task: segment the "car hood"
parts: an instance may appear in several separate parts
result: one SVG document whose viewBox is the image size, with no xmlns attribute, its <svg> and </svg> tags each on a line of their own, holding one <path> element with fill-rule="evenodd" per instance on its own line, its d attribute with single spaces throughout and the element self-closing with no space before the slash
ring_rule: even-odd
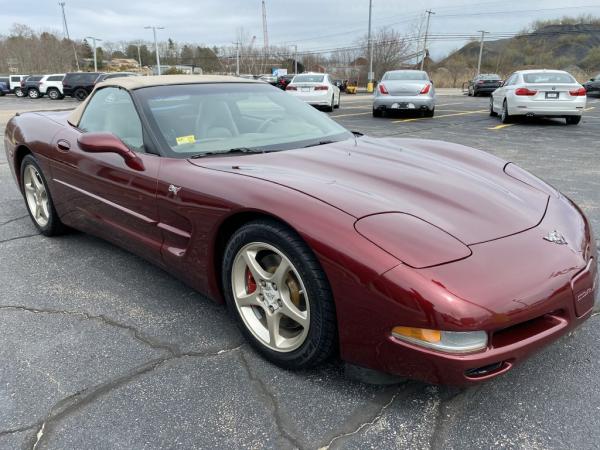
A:
<svg viewBox="0 0 600 450">
<path fill-rule="evenodd" d="M 467 245 L 493 240 L 533 228 L 542 221 L 548 202 L 548 195 L 504 173 L 505 162 L 487 153 L 459 145 L 437 141 L 409 139 L 376 139 L 364 137 L 310 148 L 261 154 L 220 157 L 190 160 L 195 165 L 261 179 L 289 187 L 321 200 L 357 218 L 385 212 L 400 212 L 415 216 L 447 232 Z"/>
</svg>

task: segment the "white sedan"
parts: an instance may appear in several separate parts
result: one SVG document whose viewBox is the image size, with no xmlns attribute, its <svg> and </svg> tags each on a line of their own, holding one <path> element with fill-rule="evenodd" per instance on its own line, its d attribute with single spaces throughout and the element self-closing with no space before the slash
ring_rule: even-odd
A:
<svg viewBox="0 0 600 450">
<path fill-rule="evenodd" d="M 291 94 L 311 105 L 319 107 L 324 107 L 329 111 L 333 111 L 334 108 L 339 108 L 340 104 L 340 89 L 333 84 L 329 75 L 320 73 L 305 73 L 296 75 L 288 85 L 285 90 Z"/>
<path fill-rule="evenodd" d="M 567 72 L 554 70 L 524 70 L 513 73 L 500 88 L 496 89 L 491 95 L 490 104 L 490 115 L 495 116 L 500 115 L 503 123 L 509 123 L 514 116 L 543 117 L 560 117 L 565 118 L 567 124 L 575 125 L 579 123 L 586 106 L 586 89 L 576 81 L 574 77 Z"/>
</svg>

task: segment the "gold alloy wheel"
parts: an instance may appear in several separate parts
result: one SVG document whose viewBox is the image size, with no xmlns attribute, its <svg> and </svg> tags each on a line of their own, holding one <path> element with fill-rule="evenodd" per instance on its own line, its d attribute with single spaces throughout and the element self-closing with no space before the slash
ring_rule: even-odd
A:
<svg viewBox="0 0 600 450">
<path fill-rule="evenodd" d="M 50 215 L 50 210 L 48 194 L 40 174 L 36 168 L 32 165 L 29 165 L 24 169 L 23 182 L 26 200 L 30 212 L 37 224 L 41 227 L 45 227 L 48 223 Z"/>
<path fill-rule="evenodd" d="M 307 338 L 310 322 L 310 305 L 304 284 L 297 270 L 288 258 L 278 249 L 268 244 L 260 242 L 252 242 L 240 249 L 233 262 L 231 279 L 233 295 L 237 310 L 248 330 L 264 345 L 270 349 L 279 352 L 290 352 L 301 346 Z"/>
</svg>

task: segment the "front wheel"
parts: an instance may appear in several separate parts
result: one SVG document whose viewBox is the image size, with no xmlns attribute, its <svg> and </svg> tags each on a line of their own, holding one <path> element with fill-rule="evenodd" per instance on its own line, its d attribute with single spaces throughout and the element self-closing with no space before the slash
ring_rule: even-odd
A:
<svg viewBox="0 0 600 450">
<path fill-rule="evenodd" d="M 34 99 L 36 99 L 40 97 L 40 93 L 38 89 L 32 88 L 28 90 L 28 97 Z"/>
<path fill-rule="evenodd" d="M 48 97 L 52 100 L 57 100 L 61 98 L 62 98 L 59 90 L 54 88 L 50 89 L 48 89 L 47 93 Z"/>
<path fill-rule="evenodd" d="M 326 111 L 331 112 L 334 110 L 335 106 L 335 96 L 333 95 L 332 94 L 331 101 L 330 105 L 326 107 Z"/>
<path fill-rule="evenodd" d="M 566 124 L 569 125 L 577 125 L 579 124 L 581 120 L 581 116 L 567 116 L 566 118 L 565 116 Z"/>
<path fill-rule="evenodd" d="M 24 97 L 25 95 L 22 89 L 20 88 L 15 88 L 14 92 L 17 97 Z"/>
<path fill-rule="evenodd" d="M 63 233 L 66 229 L 60 220 L 56 212 L 48 187 L 47 183 L 42 171 L 35 158 L 31 155 L 27 155 L 23 158 L 20 175 L 21 187 L 29 214 L 34 224 L 43 235 L 50 236 L 57 235 Z"/>
<path fill-rule="evenodd" d="M 338 95 L 338 100 L 336 105 L 335 106 L 336 109 L 339 109 L 341 104 L 341 95 L 342 94 Z"/>
<path fill-rule="evenodd" d="M 425 117 L 429 117 L 430 118 L 434 117 L 435 113 L 435 107 L 431 109 L 427 109 L 425 112 Z"/>
<path fill-rule="evenodd" d="M 337 340 L 335 307 L 328 282 L 314 254 L 297 233 L 280 223 L 269 220 L 258 220 L 244 225 L 232 237 L 226 247 L 222 265 L 222 280 L 227 306 L 246 338 L 266 358 L 283 367 L 293 369 L 302 369 L 314 366 L 328 359 L 335 351 Z"/>
<path fill-rule="evenodd" d="M 82 101 L 86 99 L 88 95 L 87 91 L 86 90 L 82 88 L 77 88 L 79 89 L 76 89 L 73 95 L 77 100 Z"/>
</svg>

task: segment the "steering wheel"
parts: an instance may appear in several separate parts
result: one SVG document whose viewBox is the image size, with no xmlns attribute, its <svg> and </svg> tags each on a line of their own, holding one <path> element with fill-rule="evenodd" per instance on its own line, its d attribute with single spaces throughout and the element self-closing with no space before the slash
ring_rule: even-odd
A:
<svg viewBox="0 0 600 450">
<path fill-rule="evenodd" d="M 276 116 L 265 119 L 264 121 L 258 128 L 256 132 L 259 133 L 264 131 L 267 127 L 269 125 L 277 121 L 283 120 L 283 118 Z"/>
</svg>

